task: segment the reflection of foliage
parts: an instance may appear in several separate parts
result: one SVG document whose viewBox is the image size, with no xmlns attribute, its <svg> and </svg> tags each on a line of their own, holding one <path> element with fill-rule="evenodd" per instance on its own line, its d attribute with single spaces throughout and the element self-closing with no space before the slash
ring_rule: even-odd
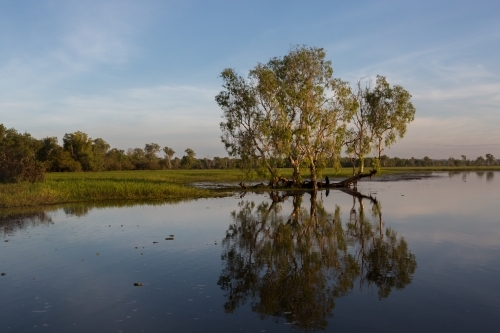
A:
<svg viewBox="0 0 500 333">
<path fill-rule="evenodd" d="M 368 252 L 365 256 L 369 264 L 368 270 L 366 276 L 368 280 L 376 284 L 378 291 L 379 298 L 383 298 L 388 297 L 393 288 L 402 289 L 411 282 L 412 275 L 416 268 L 416 262 L 415 255 L 410 253 L 406 241 L 402 238 L 398 239 L 395 231 L 388 227 L 385 232 L 385 239 L 381 238 L 375 238 Z"/>
<path fill-rule="evenodd" d="M 356 281 L 369 284 L 374 283 L 379 289 L 379 297 L 387 297 L 393 288 L 401 289 L 411 282 L 411 277 L 416 267 L 415 256 L 409 253 L 406 242 L 391 229 L 387 229 L 385 235 L 373 231 L 373 226 L 365 217 L 361 199 L 359 211 L 351 210 L 351 219 L 345 231 L 341 221 L 340 207 L 336 207 L 334 214 L 328 213 L 321 203 L 312 194 L 310 210 L 302 208 L 302 195 L 293 195 L 293 212 L 287 217 L 282 212 L 281 200 L 275 200 L 257 205 L 253 202 L 243 201 L 239 204 L 239 211 L 231 213 L 234 223 L 230 225 L 223 242 L 224 250 L 221 257 L 225 264 L 218 283 L 226 293 L 225 312 L 232 312 L 239 306 L 249 302 L 253 310 L 263 318 L 270 316 L 276 321 L 282 318 L 304 331 L 324 329 L 335 305 L 335 298 L 347 295 L 354 287 Z M 381 218 L 381 205 L 375 202 L 374 215 Z"/>
<path fill-rule="evenodd" d="M 0 210 L 0 234 L 6 235 L 10 235 L 19 230 L 34 226 L 43 225 L 53 224 L 52 218 L 46 211 L 35 208 L 31 208 L 29 209 L 6 209 Z"/>
<path fill-rule="evenodd" d="M 0 234 L 8 235 L 25 228 L 53 224 L 52 217 L 50 213 L 57 210 L 62 209 L 67 216 L 71 216 L 82 217 L 86 215 L 93 209 L 100 209 L 112 207 L 132 207 L 140 205 L 159 206 L 166 204 L 176 204 L 187 200 L 182 200 L 156 201 L 107 201 L 87 203 L 83 202 L 79 203 L 73 203 L 62 205 L 56 205 L 32 207 L 24 207 L 4 208 L 0 209 Z"/>
</svg>

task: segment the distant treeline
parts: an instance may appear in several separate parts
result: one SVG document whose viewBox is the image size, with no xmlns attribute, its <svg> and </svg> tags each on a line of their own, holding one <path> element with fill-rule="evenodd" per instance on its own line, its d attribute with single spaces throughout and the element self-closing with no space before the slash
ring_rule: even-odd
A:
<svg viewBox="0 0 500 333">
<path fill-rule="evenodd" d="M 14 128 L 8 129 L 0 123 L 0 182 L 38 181 L 43 180 L 45 172 L 60 172 L 136 170 L 185 169 L 229 169 L 241 167 L 239 158 L 219 157 L 211 157 L 197 158 L 193 149 L 189 148 L 184 150 L 182 157 L 173 156 L 177 154 L 172 148 L 154 143 L 145 144 L 144 148 L 131 148 L 124 150 L 113 148 L 102 138 L 93 139 L 85 133 L 78 131 L 73 133 L 65 134 L 60 146 L 57 137 L 48 137 L 41 139 L 34 138 L 28 133 L 20 134 Z M 484 157 L 480 156 L 474 160 L 469 160 L 463 154 L 460 159 L 434 160 L 427 157 L 416 159 L 391 158 L 385 155 L 381 156 L 381 167 L 438 166 L 485 166 L 498 165 L 498 161 L 490 153 Z M 352 167 L 352 159 L 348 157 L 342 157 L 340 163 L 342 167 Z M 365 166 L 371 166 L 371 158 L 365 158 Z M 290 167 L 287 161 L 283 161 L 282 168 Z"/>
</svg>

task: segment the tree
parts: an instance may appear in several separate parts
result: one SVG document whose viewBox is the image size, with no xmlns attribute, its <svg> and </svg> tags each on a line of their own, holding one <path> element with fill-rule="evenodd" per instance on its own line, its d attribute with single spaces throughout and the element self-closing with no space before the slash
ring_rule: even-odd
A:
<svg viewBox="0 0 500 333">
<path fill-rule="evenodd" d="M 181 163 L 181 167 L 185 169 L 190 169 L 195 166 L 196 162 L 195 156 L 196 156 L 195 152 L 190 148 L 187 148 L 185 151 L 186 155 L 182 157 Z"/>
<path fill-rule="evenodd" d="M 495 161 L 495 157 L 491 154 L 486 154 L 486 161 L 488 166 L 492 166 L 496 164 Z"/>
<path fill-rule="evenodd" d="M 485 159 L 481 156 L 479 156 L 475 161 L 475 165 L 478 166 L 484 166 L 485 163 Z"/>
<path fill-rule="evenodd" d="M 171 169 L 172 167 L 171 160 L 175 152 L 172 148 L 166 146 L 163 149 L 164 154 L 165 152 L 165 156 L 167 164 L 168 169 Z"/>
<path fill-rule="evenodd" d="M 158 159 L 156 154 L 160 152 L 161 146 L 156 143 L 149 143 L 151 144 L 146 144 L 144 150 L 145 154 L 145 158 L 148 160 L 149 164 L 147 168 L 148 169 L 158 169 L 159 167 Z"/>
<path fill-rule="evenodd" d="M 63 147 L 70 155 L 75 161 L 79 162 L 84 172 L 85 171 L 91 171 L 95 170 L 94 162 L 93 145 L 93 141 L 87 134 L 79 131 L 72 133 L 66 133 L 63 138 Z"/>
<path fill-rule="evenodd" d="M 323 49 L 302 47 L 297 46 L 282 58 L 272 58 L 267 65 L 259 65 L 250 73 L 258 82 L 257 86 L 260 98 L 271 119 L 272 133 L 274 148 L 282 157 L 287 158 L 294 170 L 293 177 L 295 183 L 300 181 L 300 166 L 304 165 L 309 168 L 313 188 L 317 189 L 317 181 L 318 171 L 325 166 L 329 160 L 339 160 L 347 122 L 352 116 L 355 109 L 355 101 L 352 97 L 350 88 L 347 83 L 333 77 L 333 71 L 330 61 L 325 60 L 326 53 Z"/>
<path fill-rule="evenodd" d="M 361 78 L 357 84 L 357 88 L 353 95 L 357 103 L 357 110 L 353 118 L 352 127 L 348 133 L 348 138 L 346 141 L 347 153 L 352 154 L 359 160 L 359 173 L 364 172 L 364 157 L 374 149 L 378 152 L 378 160 L 373 165 L 380 165 L 381 154 L 383 150 L 383 146 L 388 147 L 394 143 L 398 137 L 401 138 L 405 135 L 408 123 L 414 120 L 415 109 L 410 100 L 412 95 L 401 86 L 398 85 L 391 87 L 384 76 L 377 76 L 375 88 L 372 89 L 370 79 L 365 82 Z"/>
<path fill-rule="evenodd" d="M 433 161 L 427 156 L 426 155 L 423 159 L 423 162 L 424 166 L 433 166 Z"/>
<path fill-rule="evenodd" d="M 348 84 L 332 77 L 333 73 L 331 62 L 325 60 L 325 51 L 320 48 L 308 48 L 304 46 L 296 46 L 283 58 L 273 58 L 266 64 L 259 64 L 250 72 L 248 82 L 235 74 L 233 70 L 227 69 L 222 72 L 225 90 L 216 96 L 216 100 L 223 110 L 225 121 L 220 124 L 223 134 L 222 139 L 230 156 L 239 156 L 242 160 L 243 164 L 250 168 L 256 166 L 267 171 L 273 180 L 280 176 L 278 169 L 287 159 L 293 168 L 293 178 L 295 183 L 299 183 L 301 166 L 308 167 L 313 188 L 317 189 L 318 171 L 331 160 L 339 157 L 347 122 L 354 111 L 354 101 L 351 96 Z"/>
<path fill-rule="evenodd" d="M 65 150 L 60 146 L 59 146 L 57 137 L 47 137 L 40 140 L 41 144 L 41 148 L 37 151 L 37 159 L 42 162 L 46 164 L 46 170 L 52 172 L 74 172 L 82 170 L 81 164 L 72 158 L 69 152 Z"/>
<path fill-rule="evenodd" d="M 133 164 L 135 169 L 141 170 L 145 170 L 149 169 L 150 163 L 148 159 L 147 160 L 145 151 L 141 148 L 137 148 L 131 149 L 130 147 L 127 151 L 127 155 L 130 159 L 131 163 Z"/>
<path fill-rule="evenodd" d="M 105 170 L 130 170 L 136 167 L 131 163 L 130 158 L 125 152 L 126 151 L 118 149 L 114 148 L 109 150 L 106 154 L 105 163 Z"/>
<path fill-rule="evenodd" d="M 101 171 L 105 169 L 105 159 L 106 155 L 110 148 L 110 145 L 105 141 L 101 138 L 98 138 L 93 141 L 92 147 L 93 157 L 93 171 Z"/>
<path fill-rule="evenodd" d="M 42 145 L 40 141 L 32 137 L 29 133 L 20 134 L 14 128 L 8 129 L 2 124 L 0 124 L 0 182 L 18 182 L 27 181 L 36 182 L 44 180 L 45 165 L 37 160 L 37 153 Z"/>
<path fill-rule="evenodd" d="M 271 128 L 270 124 L 271 120 L 258 100 L 259 96 L 255 86 L 236 74 L 233 69 L 225 69 L 221 74 L 224 90 L 215 97 L 216 101 L 222 109 L 224 121 L 219 124 L 222 131 L 221 140 L 224 144 L 229 156 L 235 156 L 241 159 L 242 167 L 249 171 L 255 169 L 260 175 L 274 178 L 278 178 L 278 168 L 280 157 L 272 144 Z"/>
<path fill-rule="evenodd" d="M 462 166 L 466 166 L 467 164 L 467 160 L 466 155 L 461 155 L 461 162 Z"/>
<path fill-rule="evenodd" d="M 353 165 L 353 173 L 354 171 L 354 160 L 357 159 L 359 169 L 358 173 L 362 173 L 364 170 L 364 162 L 365 156 L 372 150 L 373 134 L 370 130 L 369 123 L 370 106 L 366 97 L 370 90 L 369 82 L 364 84 L 361 78 L 357 83 L 357 88 L 353 93 L 353 97 L 356 102 L 356 111 L 351 121 L 352 127 L 348 130 L 345 144 L 347 148 L 346 151 L 351 157 Z"/>
<path fill-rule="evenodd" d="M 373 91 L 367 91 L 366 100 L 369 105 L 368 124 L 372 133 L 378 153 L 378 158 L 380 161 L 382 150 L 382 141 L 386 148 L 395 143 L 397 138 L 403 138 L 406 132 L 407 124 L 414 120 L 414 116 L 416 111 L 411 101 L 411 94 L 400 85 L 396 85 L 391 88 L 385 77 L 377 75 L 376 86 Z"/>
<path fill-rule="evenodd" d="M 160 152 L 161 146 L 156 143 L 149 143 L 151 144 L 146 144 L 144 149 L 146 156 L 147 159 L 151 162 L 156 159 L 156 154 Z"/>
</svg>

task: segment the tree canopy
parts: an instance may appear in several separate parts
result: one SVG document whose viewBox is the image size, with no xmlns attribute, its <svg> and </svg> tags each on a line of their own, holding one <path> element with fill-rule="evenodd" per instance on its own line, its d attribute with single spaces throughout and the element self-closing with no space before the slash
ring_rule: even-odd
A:
<svg viewBox="0 0 500 333">
<path fill-rule="evenodd" d="M 298 185 L 300 181 L 300 171 L 303 166 L 309 168 L 312 187 L 317 189 L 317 180 L 322 168 L 328 165 L 337 166 L 343 145 L 347 146 L 345 151 L 360 161 L 359 173 L 363 173 L 364 159 L 372 150 L 377 151 L 379 159 L 384 146 L 388 147 L 405 134 L 407 124 L 414 119 L 415 109 L 410 101 L 411 96 L 402 86 L 391 87 L 384 76 L 377 76 L 376 87 L 372 89 L 369 82 L 365 85 L 363 80 L 358 81 L 357 88 L 353 90 L 347 82 L 334 78 L 331 61 L 327 60 L 325 51 L 321 48 L 301 46 L 294 46 L 286 56 L 271 58 L 267 64 L 258 64 L 250 71 L 247 79 L 237 75 L 233 69 L 225 69 L 221 75 L 224 90 L 215 97 L 223 112 L 224 121 L 220 125 L 222 132 L 221 138 L 230 156 L 240 157 L 245 167 L 270 177 L 273 182 L 281 177 L 279 169 L 286 161 L 293 169 L 293 184 Z"/>
<path fill-rule="evenodd" d="M 251 71 L 247 80 L 238 75 L 231 69 L 225 69 L 221 74 L 224 89 L 215 99 L 223 111 L 225 120 L 220 124 L 223 134 L 221 138 L 230 156 L 239 156 L 248 168 L 257 168 L 261 174 L 269 175 L 273 181 L 280 177 L 279 168 L 287 159 L 293 167 L 293 180 L 296 185 L 300 180 L 300 168 L 304 166 L 309 169 L 312 183 L 315 189 L 318 172 L 328 161 L 337 160 L 340 154 L 348 120 L 352 117 L 356 107 L 349 85 L 344 81 L 334 78 L 331 62 L 325 59 L 326 52 L 320 48 L 296 46 L 286 56 L 273 58 L 266 64 L 259 64 Z"/>
</svg>

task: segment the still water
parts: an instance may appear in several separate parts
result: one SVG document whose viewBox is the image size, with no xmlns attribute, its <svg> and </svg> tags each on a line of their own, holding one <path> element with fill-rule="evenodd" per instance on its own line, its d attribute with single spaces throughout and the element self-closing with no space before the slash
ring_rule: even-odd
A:
<svg viewBox="0 0 500 333">
<path fill-rule="evenodd" d="M 280 192 L 260 194 L 240 193 L 221 199 L 207 199 L 171 204 L 125 204 L 113 207 L 76 205 L 29 211 L 0 211 L 0 274 L 0 318 L 0 332 L 278 332 L 301 331 L 370 332 L 499 332 L 500 322 L 500 172 L 468 172 L 421 174 L 402 181 L 390 177 L 358 183 L 357 192 L 324 191 L 313 197 L 307 193 L 301 196 Z"/>
</svg>

